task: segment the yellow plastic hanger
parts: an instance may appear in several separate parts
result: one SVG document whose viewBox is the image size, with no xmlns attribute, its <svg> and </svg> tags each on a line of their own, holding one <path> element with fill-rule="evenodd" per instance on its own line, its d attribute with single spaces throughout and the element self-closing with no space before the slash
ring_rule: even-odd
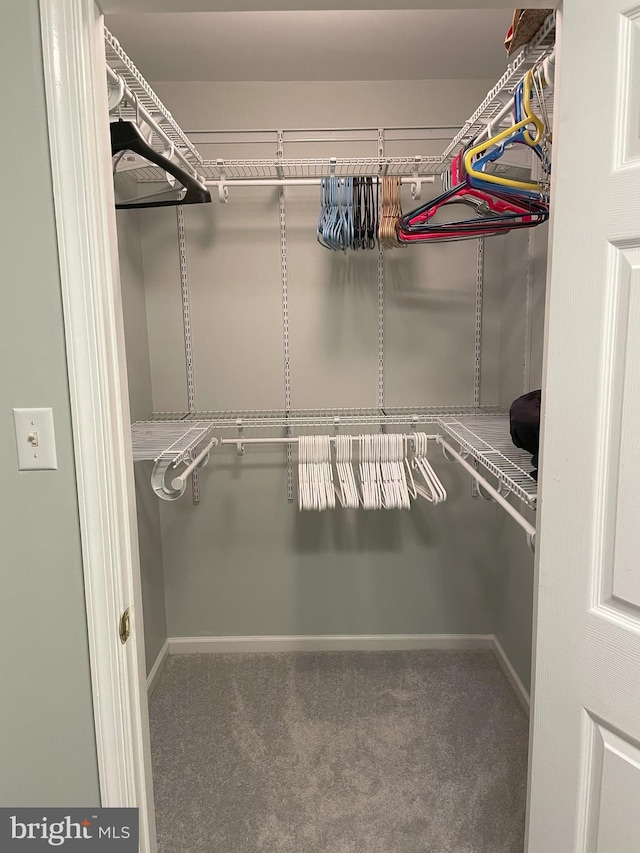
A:
<svg viewBox="0 0 640 853">
<path fill-rule="evenodd" d="M 523 100 L 524 118 L 511 127 L 506 129 L 490 139 L 471 148 L 466 153 L 464 159 L 465 168 L 468 175 L 477 180 L 510 188 L 528 191 L 537 190 L 539 185 L 535 182 L 525 181 L 518 181 L 474 169 L 473 164 L 474 159 L 483 154 L 492 147 L 501 143 L 522 130 L 523 141 L 528 145 L 533 147 L 539 144 L 544 133 L 545 126 L 541 119 L 533 113 L 530 105 L 532 88 L 531 71 L 525 75 L 524 81 Z M 536 127 L 535 137 L 531 135 L 527 128 L 532 124 Z"/>
<path fill-rule="evenodd" d="M 531 104 L 533 89 L 533 71 L 529 70 L 526 74 L 524 79 L 523 94 L 523 107 L 525 115 L 529 118 L 529 124 L 535 125 L 536 129 L 536 136 L 532 137 L 528 128 L 523 131 L 523 136 L 526 143 L 533 148 L 541 142 L 545 129 L 545 123 L 533 111 Z"/>
</svg>

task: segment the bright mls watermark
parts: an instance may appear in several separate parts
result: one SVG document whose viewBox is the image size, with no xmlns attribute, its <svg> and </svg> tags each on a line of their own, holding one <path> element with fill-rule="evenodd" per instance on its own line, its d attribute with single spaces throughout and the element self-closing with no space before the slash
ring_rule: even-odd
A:
<svg viewBox="0 0 640 853">
<path fill-rule="evenodd" d="M 139 845 L 138 809 L 132 808 L 54 809 L 14 808 L 0 808 L 0 851 L 27 853 L 56 849 L 67 851 L 100 851 L 116 853 L 138 853 Z"/>
</svg>

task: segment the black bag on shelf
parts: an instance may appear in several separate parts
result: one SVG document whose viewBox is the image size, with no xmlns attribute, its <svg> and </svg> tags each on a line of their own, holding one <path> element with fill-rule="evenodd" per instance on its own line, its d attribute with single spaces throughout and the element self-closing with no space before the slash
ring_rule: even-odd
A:
<svg viewBox="0 0 640 853">
<path fill-rule="evenodd" d="M 515 446 L 533 454 L 532 463 L 534 470 L 531 475 L 536 481 L 538 476 L 538 460 L 540 424 L 541 390 L 537 390 L 528 393 L 516 399 L 510 407 L 510 431 L 512 440 Z"/>
</svg>

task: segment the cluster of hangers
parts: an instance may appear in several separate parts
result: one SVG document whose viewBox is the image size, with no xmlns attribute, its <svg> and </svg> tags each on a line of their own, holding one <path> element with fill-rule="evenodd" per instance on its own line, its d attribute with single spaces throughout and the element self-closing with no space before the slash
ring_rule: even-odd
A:
<svg viewBox="0 0 640 853">
<path fill-rule="evenodd" d="M 211 194 L 202 182 L 163 154 L 157 152 L 147 140 L 138 126 L 134 122 L 118 120 L 110 123 L 111 144 L 114 161 L 114 175 L 119 161 L 127 151 L 137 154 L 151 163 L 158 166 L 174 180 L 168 189 L 144 198 L 137 197 L 127 201 L 118 201 L 115 205 L 116 209 L 143 209 L 149 207 L 162 207 L 211 202 Z"/>
<path fill-rule="evenodd" d="M 401 182 L 399 177 L 385 176 L 382 178 L 381 193 L 381 209 L 379 227 L 378 231 L 380 244 L 383 249 L 392 249 L 401 245 L 397 233 L 398 222 L 402 214 L 401 201 Z"/>
<path fill-rule="evenodd" d="M 372 177 L 332 177 L 321 179 L 321 207 L 317 228 L 317 238 L 321 245 L 335 251 L 373 249 L 380 245 L 384 248 L 393 248 L 400 245 L 396 232 L 396 227 L 402 212 L 400 198 L 401 183 L 399 178 L 390 176 Z"/>
<path fill-rule="evenodd" d="M 533 227 L 547 220 L 549 213 L 548 190 L 546 184 L 550 168 L 550 125 L 544 101 L 544 87 L 549 84 L 542 65 L 529 71 L 515 89 L 512 107 L 512 121 L 509 127 L 494 134 L 489 126 L 474 139 L 453 159 L 450 170 L 443 175 L 444 193 L 400 218 L 397 227 L 398 238 L 402 243 L 448 241 L 498 235 L 516 229 Z M 515 146 L 524 146 L 535 155 L 540 162 L 542 181 L 524 180 L 491 170 L 504 154 Z M 473 210 L 473 216 L 436 223 L 433 217 L 455 205 L 462 205 Z M 534 89 L 541 107 L 542 117 L 533 112 L 532 101 Z"/>
<path fill-rule="evenodd" d="M 323 510 L 336 508 L 337 502 L 344 508 L 384 509 L 410 509 L 411 501 L 420 496 L 434 505 L 446 500 L 448 494 L 427 458 L 428 437 L 425 433 L 394 434 L 338 435 L 332 439 L 327 435 L 301 436 L 298 440 L 298 504 L 300 510 Z M 332 442 L 335 446 L 335 478 L 332 451 Z M 354 452 L 357 448 L 357 466 Z"/>
<path fill-rule="evenodd" d="M 450 168 L 443 175 L 443 193 L 408 213 L 402 214 L 400 199 L 401 181 L 398 177 L 382 176 L 374 187 L 372 178 L 327 178 L 322 181 L 322 207 L 318 224 L 318 238 L 322 245 L 334 250 L 353 248 L 374 248 L 376 234 L 380 247 L 387 249 L 410 243 L 440 242 L 500 235 L 517 229 L 534 227 L 546 221 L 549 215 L 548 181 L 550 170 L 550 123 L 543 90 L 553 84 L 552 64 L 548 59 L 528 71 L 515 89 L 512 101 L 492 123 L 500 125 L 499 118 L 511 116 L 511 124 L 506 128 L 494 133 L 491 123 L 473 139 L 453 158 Z M 527 180 L 499 162 L 506 153 L 518 148 L 532 153 L 539 162 L 540 180 Z M 460 206 L 473 212 L 464 219 L 455 215 Z M 541 115 L 535 112 L 532 103 L 535 94 Z M 360 187 L 365 187 L 366 195 L 360 195 Z"/>
<path fill-rule="evenodd" d="M 337 251 L 351 249 L 373 249 L 376 243 L 378 215 L 378 188 L 372 177 L 339 177 L 333 176 L 321 180 L 321 208 L 317 228 L 317 240 L 326 248 Z"/>
</svg>

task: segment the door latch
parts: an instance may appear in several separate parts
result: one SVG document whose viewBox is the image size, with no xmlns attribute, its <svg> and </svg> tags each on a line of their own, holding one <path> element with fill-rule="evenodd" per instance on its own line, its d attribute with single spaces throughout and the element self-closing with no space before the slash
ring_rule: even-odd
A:
<svg viewBox="0 0 640 853">
<path fill-rule="evenodd" d="M 124 645 L 127 641 L 130 635 L 130 609 L 128 606 L 120 617 L 119 626 L 119 637 L 122 644 Z"/>
</svg>

